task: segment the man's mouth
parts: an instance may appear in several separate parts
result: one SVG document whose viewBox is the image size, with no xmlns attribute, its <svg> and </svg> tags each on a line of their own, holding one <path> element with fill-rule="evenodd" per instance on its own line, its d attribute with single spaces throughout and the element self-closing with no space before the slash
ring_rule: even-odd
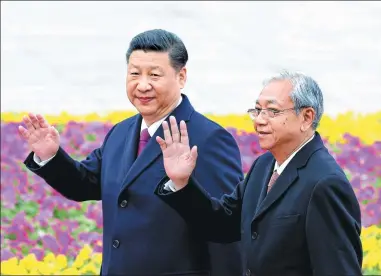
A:
<svg viewBox="0 0 381 276">
<path fill-rule="evenodd" d="M 153 97 L 137 97 L 140 102 L 144 104 L 148 103 L 155 98 Z"/>
<path fill-rule="evenodd" d="M 271 134 L 269 132 L 259 131 L 257 131 L 258 135 L 258 136 L 262 137 Z"/>
</svg>

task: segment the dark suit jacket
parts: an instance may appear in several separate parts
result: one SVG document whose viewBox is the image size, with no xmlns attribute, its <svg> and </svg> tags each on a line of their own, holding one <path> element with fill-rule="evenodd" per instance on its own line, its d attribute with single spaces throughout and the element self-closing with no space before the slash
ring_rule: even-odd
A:
<svg viewBox="0 0 381 276">
<path fill-rule="evenodd" d="M 34 162 L 32 152 L 27 158 L 25 163 L 29 169 L 44 179 L 48 184 L 67 198 L 77 201 L 102 200 L 104 225 L 103 234 L 103 254 L 102 273 L 110 275 L 200 275 L 211 275 L 210 270 L 215 276 L 226 275 L 240 275 L 241 267 L 238 244 L 223 246 L 219 244 L 209 244 L 194 234 L 179 214 L 153 194 L 157 184 L 165 175 L 161 150 L 153 136 L 140 156 L 136 158 L 137 148 L 142 116 L 136 115 L 115 125 L 107 135 L 101 148 L 95 150 L 82 162 L 75 161 L 61 148 L 53 159 L 40 169 Z M 178 121 L 183 120 L 187 123 L 191 144 L 198 145 L 200 155 L 194 177 L 205 183 L 204 189 L 218 197 L 235 189 L 234 184 L 243 179 L 242 167 L 239 149 L 233 137 L 223 128 L 195 111 L 186 96 L 182 95 L 184 101 L 172 112 Z M 162 126 L 154 134 L 163 137 Z"/>
<path fill-rule="evenodd" d="M 361 275 L 362 257 L 362 247 L 360 239 L 361 217 L 359 205 L 353 190 L 344 173 L 324 146 L 319 134 L 317 132 L 315 137 L 298 152 L 280 175 L 270 192 L 266 195 L 267 184 L 273 171 L 275 161 L 271 153 L 266 153 L 258 158 L 252 166 L 245 180 L 238 185 L 233 194 L 224 196 L 219 200 L 211 197 L 202 187 L 199 180 L 192 177 L 189 184 L 181 190 L 174 193 L 165 193 L 160 182 L 155 192 L 185 218 L 198 235 L 212 241 L 224 243 L 241 240 L 245 275 L 303 276 L 310 275 Z"/>
</svg>

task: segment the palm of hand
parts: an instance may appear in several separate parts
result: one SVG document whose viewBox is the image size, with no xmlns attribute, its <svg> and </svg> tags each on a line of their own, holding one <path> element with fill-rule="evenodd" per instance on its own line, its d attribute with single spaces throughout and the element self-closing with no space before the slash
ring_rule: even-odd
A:
<svg viewBox="0 0 381 276">
<path fill-rule="evenodd" d="M 192 159 L 190 153 L 190 146 L 179 143 L 172 143 L 171 145 L 167 146 L 167 148 L 163 151 L 164 165 L 167 175 L 170 179 L 184 179 L 190 177 L 191 174 L 195 166 L 195 162 Z"/>
<path fill-rule="evenodd" d="M 43 160 L 49 159 L 51 157 L 55 155 L 58 150 L 60 142 L 59 132 L 53 127 L 48 124 L 47 122 L 41 115 L 37 114 L 37 116 L 29 112 L 29 116 L 24 116 L 23 121 L 26 127 L 26 128 L 20 125 L 19 128 L 19 133 L 20 137 L 26 141 L 31 151 L 33 151 L 37 156 Z"/>
<path fill-rule="evenodd" d="M 54 153 L 58 150 L 59 144 L 59 137 L 57 136 L 52 136 L 50 131 L 49 128 L 39 128 L 30 133 L 30 135 L 28 139 L 28 144 L 31 149 L 31 150 L 37 154 L 37 156 L 45 156 L 54 155 Z"/>
<path fill-rule="evenodd" d="M 193 146 L 191 150 L 189 144 L 189 139 L 186 125 L 184 121 L 180 121 L 180 131 L 178 128 L 176 120 L 172 115 L 170 118 L 171 128 L 171 132 L 166 121 L 163 122 L 164 139 L 158 136 L 156 139 L 159 144 L 163 154 L 164 167 L 167 175 L 175 184 L 176 188 L 180 189 L 187 185 L 189 179 L 192 173 L 195 168 L 198 154 L 197 153 L 197 146 Z"/>
</svg>

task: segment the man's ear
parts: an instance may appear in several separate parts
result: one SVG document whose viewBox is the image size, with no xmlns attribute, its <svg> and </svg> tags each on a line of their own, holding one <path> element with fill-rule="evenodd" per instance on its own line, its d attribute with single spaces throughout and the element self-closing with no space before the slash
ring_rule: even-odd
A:
<svg viewBox="0 0 381 276">
<path fill-rule="evenodd" d="M 180 86 L 180 87 L 182 90 L 185 86 L 187 78 L 187 71 L 186 67 L 183 67 L 179 72 L 178 74 Z"/>
<path fill-rule="evenodd" d="M 308 107 L 301 110 L 302 119 L 301 130 L 303 132 L 304 132 L 308 130 L 312 125 L 316 115 L 315 111 L 312 107 Z"/>
</svg>

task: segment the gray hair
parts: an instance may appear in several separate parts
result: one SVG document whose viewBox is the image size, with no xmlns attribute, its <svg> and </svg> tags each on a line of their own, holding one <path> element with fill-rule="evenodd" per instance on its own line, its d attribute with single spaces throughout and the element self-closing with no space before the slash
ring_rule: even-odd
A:
<svg viewBox="0 0 381 276">
<path fill-rule="evenodd" d="M 290 96 L 293 103 L 294 103 L 295 109 L 296 114 L 300 114 L 299 113 L 303 107 L 309 107 L 313 108 L 316 114 L 312 126 L 315 131 L 318 126 L 324 111 L 323 95 L 321 90 L 316 81 L 312 78 L 301 73 L 296 73 L 285 71 L 265 81 L 264 84 L 265 85 L 269 84 L 270 82 L 282 80 L 288 80 L 292 83 L 293 89 Z"/>
</svg>

